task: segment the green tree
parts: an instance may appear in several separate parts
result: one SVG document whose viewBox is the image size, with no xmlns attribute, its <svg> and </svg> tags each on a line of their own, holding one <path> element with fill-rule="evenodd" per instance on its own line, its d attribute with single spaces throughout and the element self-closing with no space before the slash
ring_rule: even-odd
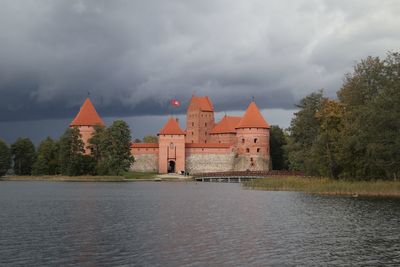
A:
<svg viewBox="0 0 400 267">
<path fill-rule="evenodd" d="M 283 130 L 278 126 L 272 125 L 270 129 L 270 154 L 272 162 L 272 168 L 275 170 L 279 170 L 286 169 L 288 168 L 287 163 L 287 157 L 284 148 L 287 144 L 285 135 Z"/>
<path fill-rule="evenodd" d="M 400 58 L 399 53 L 389 53 L 384 60 L 370 57 L 358 63 L 351 74 L 347 74 L 344 84 L 338 93 L 339 98 L 345 108 L 344 119 L 344 127 L 342 132 L 340 160 L 343 167 L 342 176 L 361 179 L 370 179 L 383 178 L 392 179 L 400 176 L 400 138 L 399 134 L 400 124 Z"/>
<path fill-rule="evenodd" d="M 32 167 L 36 159 L 35 147 L 29 138 L 18 138 L 15 143 L 11 144 L 11 151 L 13 162 L 13 168 L 16 175 L 31 175 L 32 171 Z"/>
<path fill-rule="evenodd" d="M 5 175 L 7 172 L 11 167 L 11 153 L 9 148 L 5 142 L 3 142 L 0 138 L 0 177 Z"/>
<path fill-rule="evenodd" d="M 342 104 L 337 101 L 326 99 L 324 99 L 321 104 L 320 108 L 315 115 L 319 124 L 319 128 L 316 140 L 312 146 L 313 156 L 317 165 L 317 168 L 320 175 L 336 178 L 339 176 L 341 169 L 338 158 L 340 152 L 339 141 L 341 137 L 341 133 L 343 126 L 343 120 L 344 108 Z"/>
<path fill-rule="evenodd" d="M 143 143 L 158 143 L 158 137 L 156 137 L 158 136 L 148 135 L 143 138 Z"/>
<path fill-rule="evenodd" d="M 32 174 L 37 175 L 54 175 L 58 173 L 58 165 L 59 156 L 58 158 L 59 153 L 58 144 L 54 140 L 48 137 L 40 143 L 38 149 L 37 154 L 37 158 L 33 166 Z"/>
<path fill-rule="evenodd" d="M 130 130 L 128 124 L 122 120 L 118 120 L 113 122 L 113 123 L 109 128 L 105 129 L 98 128 L 90 141 L 91 145 L 96 150 L 95 158 L 97 162 L 97 166 L 96 169 L 98 174 L 105 175 L 121 175 L 124 171 L 128 170 L 133 160 L 131 153 L 131 139 Z"/>
<path fill-rule="evenodd" d="M 315 156 L 314 158 L 312 147 L 316 140 L 317 140 L 319 128 L 319 123 L 315 115 L 318 110 L 319 110 L 324 99 L 322 91 L 318 91 L 307 96 L 301 100 L 299 106 L 298 104 L 299 111 L 294 114 L 294 117 L 291 122 L 286 148 L 288 154 L 289 168 L 292 170 L 298 170 L 310 175 L 318 175 L 319 173 L 317 166 Z"/>
<path fill-rule="evenodd" d="M 59 162 L 60 170 L 61 174 L 71 176 L 76 176 L 82 174 L 81 168 L 83 155 L 84 151 L 84 144 L 81 138 L 80 132 L 78 128 L 74 127 L 75 128 L 68 128 L 65 132 L 61 137 L 59 141 Z"/>
</svg>

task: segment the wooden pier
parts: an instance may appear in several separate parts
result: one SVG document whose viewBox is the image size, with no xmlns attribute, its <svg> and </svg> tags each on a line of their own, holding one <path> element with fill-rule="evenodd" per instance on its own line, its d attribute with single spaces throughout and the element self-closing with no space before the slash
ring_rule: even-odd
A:
<svg viewBox="0 0 400 267">
<path fill-rule="evenodd" d="M 277 171 L 239 171 L 223 172 L 219 172 L 201 173 L 193 174 L 193 180 L 200 182 L 215 182 L 236 183 L 240 183 L 244 181 L 247 181 L 255 179 L 264 178 L 270 176 L 304 176 L 304 174 L 300 172 L 284 171 Z"/>
</svg>

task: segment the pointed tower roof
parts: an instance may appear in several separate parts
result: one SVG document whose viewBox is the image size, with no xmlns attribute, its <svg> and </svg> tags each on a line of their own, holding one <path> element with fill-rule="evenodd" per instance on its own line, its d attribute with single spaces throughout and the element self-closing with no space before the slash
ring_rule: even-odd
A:
<svg viewBox="0 0 400 267">
<path fill-rule="evenodd" d="M 91 126 L 100 125 L 104 126 L 104 122 L 103 121 L 98 114 L 95 108 L 89 98 L 87 98 L 84 103 L 81 107 L 80 110 L 74 119 L 71 123 L 70 126 Z"/>
<path fill-rule="evenodd" d="M 268 124 L 263 117 L 254 101 L 252 101 L 248 107 L 245 113 L 245 114 L 239 123 L 236 127 L 237 128 L 270 128 Z"/>
<path fill-rule="evenodd" d="M 185 135 L 185 133 L 180 127 L 177 121 L 172 117 L 170 117 L 166 124 L 164 126 L 159 132 L 159 135 Z"/>
<path fill-rule="evenodd" d="M 236 131 L 235 129 L 237 125 L 238 125 L 242 118 L 242 117 L 227 116 L 225 115 L 219 123 L 215 125 L 215 126 L 210 132 L 210 134 L 216 134 L 231 133 L 235 133 Z"/>
<path fill-rule="evenodd" d="M 207 96 L 197 96 L 193 95 L 190 101 L 189 105 L 189 109 L 199 109 L 202 111 L 214 111 L 214 108 L 212 103 L 209 97 Z"/>
</svg>

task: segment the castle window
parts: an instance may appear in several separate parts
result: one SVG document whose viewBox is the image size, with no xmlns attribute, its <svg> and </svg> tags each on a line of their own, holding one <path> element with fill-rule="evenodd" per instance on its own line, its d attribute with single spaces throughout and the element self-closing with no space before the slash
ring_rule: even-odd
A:
<svg viewBox="0 0 400 267">
<path fill-rule="evenodd" d="M 257 138 L 255 138 L 254 141 L 254 143 L 257 143 Z"/>
<path fill-rule="evenodd" d="M 253 158 L 250 158 L 251 162 L 253 162 Z"/>
<path fill-rule="evenodd" d="M 257 153 L 261 152 L 260 151 L 260 148 L 257 148 Z"/>
<path fill-rule="evenodd" d="M 192 130 L 192 135 L 194 135 L 194 132 Z"/>
<path fill-rule="evenodd" d="M 205 126 L 207 126 L 207 123 L 205 123 Z"/>
<path fill-rule="evenodd" d="M 192 126 L 194 126 L 194 122 L 192 122 Z"/>
<path fill-rule="evenodd" d="M 248 148 L 246 148 L 246 153 L 249 153 L 250 151 L 250 149 Z"/>
<path fill-rule="evenodd" d="M 242 139 L 242 144 L 246 143 L 245 142 L 245 139 Z"/>
</svg>

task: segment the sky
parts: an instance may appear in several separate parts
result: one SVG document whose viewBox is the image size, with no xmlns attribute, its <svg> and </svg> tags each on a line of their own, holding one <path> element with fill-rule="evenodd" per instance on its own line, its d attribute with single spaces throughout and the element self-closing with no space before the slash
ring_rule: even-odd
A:
<svg viewBox="0 0 400 267">
<path fill-rule="evenodd" d="M 168 0 L 148 0 L 144 1 L 124 0 L 56 0 L 0 0 L 0 138 L 11 144 L 18 137 L 29 137 L 36 143 L 48 136 L 58 138 L 68 126 L 89 93 L 93 103 L 108 125 L 115 119 L 124 119 L 129 123 L 134 139 L 149 134 L 156 134 L 171 113 L 180 117 L 181 127 L 185 126 L 184 112 L 192 94 L 210 96 L 214 104 L 217 119 L 225 114 L 242 115 L 253 96 L 268 122 L 285 128 L 289 126 L 299 100 L 310 93 L 323 88 L 328 97 L 335 97 L 343 82 L 345 73 L 351 72 L 356 63 L 369 55 L 384 57 L 388 51 L 398 51 L 400 44 L 400 1 L 346 0 L 281 0 L 277 1 L 257 0 Z M 174 111 L 170 108 L 170 100 L 174 98 L 181 100 L 182 106 Z"/>
</svg>

